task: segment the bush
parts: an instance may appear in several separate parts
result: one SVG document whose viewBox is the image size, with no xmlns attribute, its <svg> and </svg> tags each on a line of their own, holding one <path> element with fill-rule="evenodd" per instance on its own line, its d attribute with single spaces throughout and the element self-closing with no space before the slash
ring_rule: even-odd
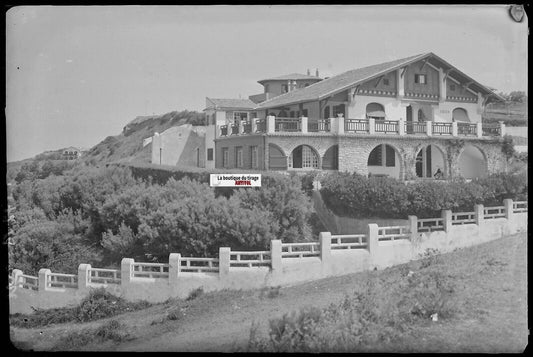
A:
<svg viewBox="0 0 533 357">
<path fill-rule="evenodd" d="M 91 289 L 89 295 L 82 300 L 77 306 L 70 308 L 38 309 L 34 309 L 34 313 L 29 315 L 25 314 L 15 314 L 10 317 L 10 325 L 29 328 L 44 326 L 56 323 L 61 323 L 74 321 L 79 322 L 86 322 L 101 319 L 123 313 L 144 309 L 152 305 L 146 301 L 130 302 L 115 296 L 108 292 L 102 287 L 97 289 Z"/>
<path fill-rule="evenodd" d="M 195 299 L 204 294 L 203 286 L 195 289 L 190 292 L 186 299 L 186 301 L 190 301 Z"/>
<path fill-rule="evenodd" d="M 85 329 L 81 331 L 72 332 L 61 338 L 58 343 L 54 346 L 53 350 L 66 350 L 83 346 L 93 342 L 101 342 L 108 341 L 121 342 L 128 339 L 129 335 L 127 332 L 121 331 L 125 329 L 125 325 L 122 324 L 115 320 L 112 320 L 94 329 Z"/>
<path fill-rule="evenodd" d="M 469 182 L 459 179 L 446 182 L 426 181 L 419 181 L 409 184 L 390 178 L 365 177 L 357 174 L 339 173 L 328 175 L 321 180 L 322 186 L 320 191 L 327 206 L 335 213 L 341 216 L 362 217 L 405 218 L 409 215 L 415 215 L 420 218 L 433 217 L 439 217 L 442 210 L 449 209 L 455 211 L 472 211 L 474 204 L 495 205 L 501 205 L 504 198 L 511 198 L 517 200 L 527 199 L 527 173 L 511 174 L 504 173 L 491 175 L 486 178 L 473 180 Z"/>
</svg>

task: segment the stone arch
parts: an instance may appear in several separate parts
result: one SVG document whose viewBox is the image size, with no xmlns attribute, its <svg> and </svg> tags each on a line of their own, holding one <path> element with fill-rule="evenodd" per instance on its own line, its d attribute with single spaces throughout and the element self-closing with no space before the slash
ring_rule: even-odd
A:
<svg viewBox="0 0 533 357">
<path fill-rule="evenodd" d="M 285 153 L 282 148 L 275 144 L 269 143 L 268 148 L 268 161 L 270 170 L 287 170 L 287 157 Z"/>
<path fill-rule="evenodd" d="M 458 174 L 463 177 L 469 179 L 473 178 L 484 177 L 488 175 L 488 161 L 487 156 L 483 150 L 476 145 L 470 144 L 466 144 L 459 152 L 457 158 L 457 166 Z"/>
<path fill-rule="evenodd" d="M 469 116 L 468 115 L 468 111 L 464 108 L 460 107 L 456 107 L 458 108 L 453 109 L 452 114 L 452 121 L 463 122 L 470 122 Z"/>
<path fill-rule="evenodd" d="M 322 169 L 327 170 L 338 170 L 338 163 L 339 165 L 338 158 L 338 152 L 339 148 L 338 143 L 334 145 L 330 146 L 325 152 L 322 158 L 322 166 L 321 164 Z"/>
<path fill-rule="evenodd" d="M 403 179 L 403 157 L 402 153 L 399 149 L 392 145 L 384 143 L 376 145 L 371 149 L 367 159 L 367 168 L 369 176 L 388 176 L 399 179 Z"/>
<path fill-rule="evenodd" d="M 367 120 L 368 118 L 381 119 L 379 120 L 385 119 L 385 109 L 383 105 L 379 103 L 373 102 L 367 104 L 366 109 L 366 116 Z"/>
<path fill-rule="evenodd" d="M 423 178 L 433 178 L 439 168 L 442 174 L 441 178 L 446 178 L 449 176 L 449 172 L 447 162 L 446 151 L 438 145 L 432 143 L 430 144 L 422 144 L 417 147 L 415 153 L 415 171 L 416 177 Z"/>
<path fill-rule="evenodd" d="M 321 159 L 319 154 L 317 150 L 311 146 L 306 144 L 302 144 L 295 147 L 291 152 L 287 161 L 288 167 L 290 169 L 319 169 L 321 166 Z"/>
</svg>

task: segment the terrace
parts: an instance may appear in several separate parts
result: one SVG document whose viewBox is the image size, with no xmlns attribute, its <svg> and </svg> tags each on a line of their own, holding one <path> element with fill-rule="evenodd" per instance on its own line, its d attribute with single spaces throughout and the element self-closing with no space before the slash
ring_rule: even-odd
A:
<svg viewBox="0 0 533 357">
<path fill-rule="evenodd" d="M 325 119 L 312 119 L 305 117 L 293 118 L 268 116 L 264 119 L 254 119 L 236 124 L 218 126 L 217 131 L 219 137 L 229 137 L 237 135 L 268 134 L 278 134 L 282 133 L 293 134 L 306 134 L 345 135 L 356 134 L 379 135 L 398 135 L 402 136 L 409 135 L 445 137 L 478 138 L 488 138 L 503 137 L 505 133 L 505 125 L 501 122 L 497 124 L 454 122 L 408 122 L 404 120 L 379 120 L 371 118 L 367 119 L 353 119 L 340 117 Z"/>
</svg>

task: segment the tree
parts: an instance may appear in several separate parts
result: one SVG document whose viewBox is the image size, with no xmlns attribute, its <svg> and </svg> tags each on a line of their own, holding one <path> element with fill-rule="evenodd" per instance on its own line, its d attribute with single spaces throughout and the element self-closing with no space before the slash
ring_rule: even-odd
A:
<svg viewBox="0 0 533 357">
<path fill-rule="evenodd" d="M 516 102 L 523 103 L 527 98 L 527 97 L 524 91 L 512 91 L 508 96 L 508 100 L 512 102 Z"/>
</svg>

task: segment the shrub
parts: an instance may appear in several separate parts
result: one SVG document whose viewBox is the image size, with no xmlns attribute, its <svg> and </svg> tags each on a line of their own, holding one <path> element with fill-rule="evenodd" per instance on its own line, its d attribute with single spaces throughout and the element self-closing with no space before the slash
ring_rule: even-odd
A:
<svg viewBox="0 0 533 357">
<path fill-rule="evenodd" d="M 112 316 L 123 313 L 144 309 L 152 305 L 146 301 L 130 302 L 115 296 L 108 292 L 102 287 L 97 289 L 91 289 L 89 295 L 82 300 L 77 306 L 68 308 L 40 309 L 34 309 L 34 313 L 29 315 L 25 314 L 15 314 L 10 317 L 10 325 L 30 328 L 49 325 L 49 324 L 69 322 L 71 321 L 84 322 L 96 320 Z"/>
<path fill-rule="evenodd" d="M 405 218 L 409 215 L 415 215 L 420 218 L 433 217 L 439 217 L 442 210 L 449 209 L 455 211 L 472 211 L 474 204 L 495 205 L 501 205 L 504 198 L 511 198 L 517 200 L 527 199 L 527 173 L 523 172 L 516 174 L 495 174 L 482 179 L 478 179 L 467 182 L 461 179 L 457 179 L 446 182 L 426 181 L 419 181 L 409 184 L 390 178 L 369 178 L 356 174 L 340 173 L 328 175 L 321 180 L 322 186 L 320 191 L 327 206 L 335 213 L 341 216 L 364 217 Z"/>
<path fill-rule="evenodd" d="M 195 289 L 190 292 L 186 299 L 186 301 L 190 301 L 195 299 L 199 297 L 204 294 L 203 286 Z"/>
<path fill-rule="evenodd" d="M 125 325 L 122 324 L 115 320 L 112 320 L 94 329 L 85 329 L 80 331 L 72 332 L 61 338 L 58 343 L 54 346 L 53 350 L 66 350 L 83 346 L 93 342 L 101 342 L 110 340 L 116 342 L 121 342 L 128 339 L 129 335 L 127 332 L 121 331 L 125 329 Z"/>
</svg>

